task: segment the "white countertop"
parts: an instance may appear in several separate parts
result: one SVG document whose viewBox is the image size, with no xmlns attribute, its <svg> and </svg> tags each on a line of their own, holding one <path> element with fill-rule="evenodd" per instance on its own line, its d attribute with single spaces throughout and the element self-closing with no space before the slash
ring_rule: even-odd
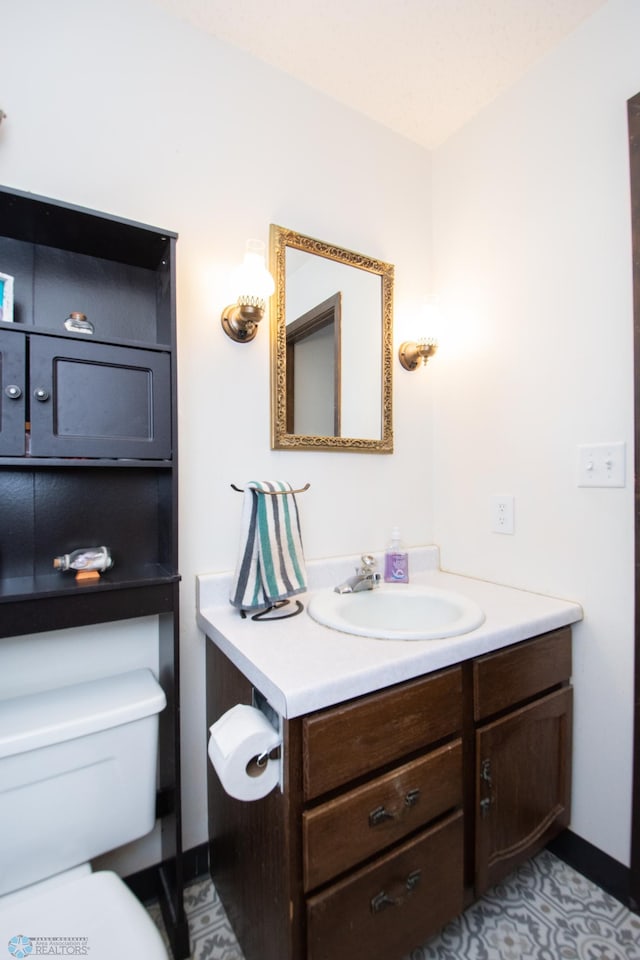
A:
<svg viewBox="0 0 640 960">
<path fill-rule="evenodd" d="M 405 641 L 364 638 L 336 631 L 317 624 L 307 613 L 306 606 L 311 590 L 331 588 L 351 575 L 360 557 L 343 557 L 306 563 L 310 591 L 297 597 L 305 604 L 305 611 L 294 618 L 271 622 L 246 620 L 228 601 L 231 574 L 209 574 L 197 576 L 197 622 L 201 629 L 268 700 L 277 712 L 290 719 L 430 672 L 581 620 L 583 614 L 580 604 L 440 571 L 436 546 L 409 550 L 411 583 L 431 585 L 459 592 L 478 602 L 485 614 L 485 622 L 473 631 L 457 637 L 440 640 Z"/>
</svg>

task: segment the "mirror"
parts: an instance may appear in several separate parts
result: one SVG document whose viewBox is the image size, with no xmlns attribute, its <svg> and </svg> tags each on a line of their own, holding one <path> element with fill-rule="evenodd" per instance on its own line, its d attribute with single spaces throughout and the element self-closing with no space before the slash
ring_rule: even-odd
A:
<svg viewBox="0 0 640 960">
<path fill-rule="evenodd" d="M 306 236 L 273 224 L 270 228 L 270 269 L 276 283 L 271 303 L 271 343 L 272 449 L 329 450 L 393 453 L 392 399 L 393 265 Z"/>
</svg>

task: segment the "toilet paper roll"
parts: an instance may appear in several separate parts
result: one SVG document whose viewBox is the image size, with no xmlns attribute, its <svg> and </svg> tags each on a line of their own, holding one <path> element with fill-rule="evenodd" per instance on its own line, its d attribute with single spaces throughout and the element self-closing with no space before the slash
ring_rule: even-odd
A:
<svg viewBox="0 0 640 960">
<path fill-rule="evenodd" d="M 239 800 L 250 801 L 259 799 L 267 795 L 279 782 L 280 759 L 269 760 L 266 755 L 281 743 L 280 735 L 258 709 L 244 704 L 237 704 L 220 717 L 210 728 L 208 755 L 226 793 Z"/>
</svg>

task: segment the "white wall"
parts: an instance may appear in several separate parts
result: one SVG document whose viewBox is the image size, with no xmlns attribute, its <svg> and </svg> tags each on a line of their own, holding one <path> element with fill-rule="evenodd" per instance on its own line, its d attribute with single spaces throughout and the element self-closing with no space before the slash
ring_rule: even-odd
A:
<svg viewBox="0 0 640 960">
<path fill-rule="evenodd" d="M 441 544 L 443 567 L 576 600 L 584 605 L 585 620 L 574 632 L 575 723 L 573 831 L 627 865 L 629 861 L 634 643 L 633 356 L 629 185 L 626 101 L 640 90 L 640 4 L 635 0 L 612 0 L 521 82 L 433 155 L 434 238 L 437 284 L 449 317 L 450 339 L 444 339 L 433 367 L 435 397 L 435 541 Z M 585 489 L 576 487 L 577 444 L 616 441 L 627 442 L 627 483 L 625 489 Z M 492 493 L 515 495 L 515 536 L 490 532 L 489 504 Z"/>
<path fill-rule="evenodd" d="M 431 379 L 398 373 L 395 389 L 395 456 L 270 451 L 268 322 L 251 345 L 236 344 L 222 334 L 219 317 L 227 302 L 226 277 L 242 256 L 247 237 L 267 238 L 271 222 L 396 264 L 396 331 L 398 345 L 409 331 L 408 319 L 430 284 L 430 158 L 424 151 L 250 58 L 208 38 L 144 0 L 2 0 L 3 54 L 0 60 L 1 107 L 9 116 L 0 129 L 0 183 L 178 231 L 178 294 L 181 510 L 183 752 L 185 847 L 206 840 L 206 739 L 204 697 L 204 640 L 195 625 L 195 575 L 234 567 L 242 498 L 228 486 L 252 476 L 278 477 L 312 485 L 301 504 L 305 549 L 308 558 L 383 549 L 396 522 L 408 544 L 432 542 Z M 138 869 L 149 857 L 129 857 L 122 869 Z M 54 661 L 60 648 L 52 635 L 49 655 Z M 0 642 L 0 663 L 7 665 L 7 645 Z M 145 648 L 146 627 L 137 642 Z"/>
</svg>

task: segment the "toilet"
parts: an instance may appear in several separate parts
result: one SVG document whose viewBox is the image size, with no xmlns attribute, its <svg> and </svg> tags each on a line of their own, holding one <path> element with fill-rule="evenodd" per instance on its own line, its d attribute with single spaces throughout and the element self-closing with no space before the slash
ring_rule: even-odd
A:
<svg viewBox="0 0 640 960">
<path fill-rule="evenodd" d="M 160 934 L 144 907 L 113 871 L 91 871 L 90 860 L 152 831 L 155 822 L 156 764 L 158 745 L 158 715 L 166 705 L 166 697 L 149 669 L 139 669 L 122 674 L 0 701 L 0 955 L 21 959 L 33 955 L 86 956 L 93 960 L 111 960 L 126 956 L 165 960 L 169 957 Z"/>
</svg>

